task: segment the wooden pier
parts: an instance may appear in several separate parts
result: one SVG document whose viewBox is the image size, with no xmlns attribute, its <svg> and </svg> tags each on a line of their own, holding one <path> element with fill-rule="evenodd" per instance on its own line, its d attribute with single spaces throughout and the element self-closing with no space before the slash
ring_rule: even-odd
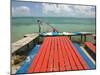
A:
<svg viewBox="0 0 100 75">
<path fill-rule="evenodd" d="M 21 49 L 25 50 L 25 49 L 28 44 L 29 46 L 31 42 L 36 39 L 39 35 L 40 34 L 35 33 L 31 34 L 25 35 L 26 36 L 22 39 L 14 43 L 12 43 L 12 48 L 11 46 L 12 50 L 12 54 L 13 53 Z M 33 44 L 32 43 L 32 45 L 33 45 Z"/>
<path fill-rule="evenodd" d="M 95 63 L 94 65 L 84 52 L 81 52 L 83 51 L 79 49 L 79 50 L 75 47 L 69 38 L 65 36 L 60 36 L 58 37 L 46 37 L 44 41 L 39 50 L 39 51 L 32 62 L 30 66 L 29 64 L 29 67 L 27 73 L 31 73 L 46 72 L 56 72 L 63 71 L 78 70 L 83 70 L 94 69 L 95 67 Z M 81 47 L 76 46 L 79 48 Z"/>
</svg>

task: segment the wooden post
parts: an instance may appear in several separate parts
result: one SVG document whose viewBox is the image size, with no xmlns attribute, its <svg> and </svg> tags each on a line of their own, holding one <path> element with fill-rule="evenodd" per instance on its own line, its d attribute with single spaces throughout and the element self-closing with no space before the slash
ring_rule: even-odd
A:
<svg viewBox="0 0 100 75">
<path fill-rule="evenodd" d="M 69 35 L 70 41 L 71 39 L 71 35 Z"/>
<path fill-rule="evenodd" d="M 86 42 L 86 33 L 84 36 L 84 42 Z"/>
<path fill-rule="evenodd" d="M 81 43 L 83 38 L 81 34 Z"/>
<path fill-rule="evenodd" d="M 39 20 L 37 20 L 39 29 L 39 33 L 41 33 L 41 25 L 40 27 L 41 21 Z"/>
<path fill-rule="evenodd" d="M 39 35 L 41 32 L 41 27 L 40 24 L 41 26 L 41 21 L 39 20 L 37 20 L 39 29 Z M 38 44 L 40 40 L 40 34 L 38 38 Z"/>
</svg>

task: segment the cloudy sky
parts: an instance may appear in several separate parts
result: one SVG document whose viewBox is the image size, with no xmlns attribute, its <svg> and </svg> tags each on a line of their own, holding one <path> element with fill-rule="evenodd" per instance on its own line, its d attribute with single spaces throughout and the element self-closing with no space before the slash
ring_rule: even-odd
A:
<svg viewBox="0 0 100 75">
<path fill-rule="evenodd" d="M 12 16 L 15 17 L 27 17 L 31 16 L 35 17 L 33 16 L 38 17 L 80 17 L 91 18 L 95 18 L 95 6 L 90 6 L 76 5 L 61 4 L 55 4 L 45 3 L 41 3 L 27 2 L 17 2 L 14 0 L 12 2 Z"/>
</svg>

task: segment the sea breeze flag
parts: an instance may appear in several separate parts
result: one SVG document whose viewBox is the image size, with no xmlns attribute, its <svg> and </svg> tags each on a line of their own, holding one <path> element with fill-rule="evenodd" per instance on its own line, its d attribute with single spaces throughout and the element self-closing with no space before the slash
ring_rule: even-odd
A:
<svg viewBox="0 0 100 75">
<path fill-rule="evenodd" d="M 71 71 L 88 70 L 92 70 L 96 69 L 96 21 L 96 6 L 94 5 L 88 5 L 60 3 L 39 2 L 29 1 L 24 1 L 12 0 L 11 13 L 11 59 L 11 73 L 14 74 L 26 74 L 41 73 L 58 72 Z"/>
</svg>

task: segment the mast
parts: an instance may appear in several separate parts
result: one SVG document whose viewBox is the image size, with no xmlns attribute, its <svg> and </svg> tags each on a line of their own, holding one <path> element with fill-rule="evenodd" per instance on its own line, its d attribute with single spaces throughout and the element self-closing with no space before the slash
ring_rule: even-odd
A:
<svg viewBox="0 0 100 75">
<path fill-rule="evenodd" d="M 39 33 L 41 33 L 41 28 L 40 24 L 41 26 L 41 21 L 38 19 L 37 21 L 39 29 Z"/>
</svg>

